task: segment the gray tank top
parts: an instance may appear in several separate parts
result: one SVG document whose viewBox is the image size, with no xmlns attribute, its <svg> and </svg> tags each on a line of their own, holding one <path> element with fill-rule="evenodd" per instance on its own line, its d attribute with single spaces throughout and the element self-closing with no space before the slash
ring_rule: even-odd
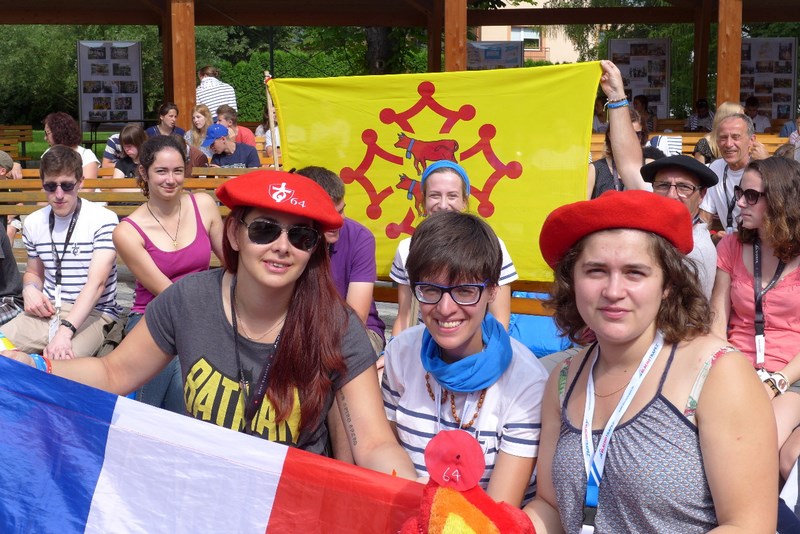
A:
<svg viewBox="0 0 800 534">
<path fill-rule="evenodd" d="M 662 394 L 662 388 L 676 351 L 673 347 L 655 396 L 641 411 L 614 431 L 600 487 L 595 530 L 596 534 L 613 533 L 704 533 L 718 526 L 713 503 L 703 465 L 697 428 L 669 401 Z M 561 414 L 561 430 L 553 462 L 552 477 L 563 527 L 567 533 L 580 533 L 586 485 L 586 476 L 581 449 L 581 430 L 573 426 L 566 417 L 566 407 L 577 379 L 589 358 L 585 358 L 564 399 Z M 596 447 L 602 431 L 593 431 L 593 439 Z"/>
</svg>

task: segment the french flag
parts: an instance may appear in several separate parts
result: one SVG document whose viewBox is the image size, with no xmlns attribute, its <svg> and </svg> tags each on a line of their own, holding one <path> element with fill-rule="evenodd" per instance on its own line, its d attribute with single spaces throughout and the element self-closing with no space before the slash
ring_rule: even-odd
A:
<svg viewBox="0 0 800 534">
<path fill-rule="evenodd" d="M 159 409 L 45 373 L 0 356 L 0 522 L 3 532 L 19 533 L 120 532 L 128 533 L 233 532 L 239 533 L 290 532 L 397 532 L 404 520 L 418 512 L 423 486 L 259 439 Z"/>
</svg>

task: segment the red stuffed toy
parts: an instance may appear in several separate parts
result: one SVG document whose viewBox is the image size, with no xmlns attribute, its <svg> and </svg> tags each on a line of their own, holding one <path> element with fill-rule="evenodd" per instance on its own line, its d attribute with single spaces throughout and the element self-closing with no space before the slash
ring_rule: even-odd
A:
<svg viewBox="0 0 800 534">
<path fill-rule="evenodd" d="M 504 502 L 496 503 L 478 484 L 485 468 L 484 455 L 478 442 L 469 434 L 461 430 L 441 431 L 430 441 L 425 450 L 425 463 L 431 477 L 424 491 L 418 516 L 409 519 L 402 525 L 401 534 L 513 534 L 536 534 L 530 519 L 523 511 Z"/>
</svg>

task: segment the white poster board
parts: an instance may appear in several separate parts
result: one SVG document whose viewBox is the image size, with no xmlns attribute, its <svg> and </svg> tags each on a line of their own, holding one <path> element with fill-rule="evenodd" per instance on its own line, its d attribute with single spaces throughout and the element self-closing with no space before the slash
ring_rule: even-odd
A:
<svg viewBox="0 0 800 534">
<path fill-rule="evenodd" d="M 79 41 L 77 45 L 79 70 L 78 75 L 79 106 L 80 120 L 85 125 L 90 124 L 95 131 L 100 122 L 123 123 L 133 120 L 141 121 L 143 117 L 142 73 L 141 64 L 141 42 L 129 41 L 112 42 L 108 41 Z"/>
<path fill-rule="evenodd" d="M 756 96 L 759 101 L 759 113 L 771 119 L 780 119 L 789 120 L 794 118 L 795 112 L 797 68 L 797 37 L 789 38 L 747 38 L 742 40 L 740 99 L 742 105 L 749 96 Z"/>
<path fill-rule="evenodd" d="M 524 63 L 524 41 L 469 41 L 467 44 L 467 66 L 468 70 L 486 70 L 493 69 L 522 67 Z"/>
<path fill-rule="evenodd" d="M 638 95 L 642 94 L 646 96 L 649 102 L 650 112 L 655 114 L 658 118 L 668 118 L 670 108 L 670 39 L 611 39 L 609 43 L 609 59 L 614 62 L 621 71 L 626 92 L 629 100 Z"/>
</svg>

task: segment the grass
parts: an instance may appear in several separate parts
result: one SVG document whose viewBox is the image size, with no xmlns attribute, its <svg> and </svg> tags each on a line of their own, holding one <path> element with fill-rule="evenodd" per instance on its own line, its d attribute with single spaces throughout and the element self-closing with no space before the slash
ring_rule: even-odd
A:
<svg viewBox="0 0 800 534">
<path fill-rule="evenodd" d="M 26 143 L 26 155 L 34 161 L 38 161 L 44 152 L 49 146 L 44 139 L 44 129 L 40 130 L 33 130 L 33 142 Z M 99 140 L 106 140 L 113 132 L 98 132 L 96 138 Z M 102 157 L 103 145 L 97 145 L 94 148 L 99 160 Z M 83 140 L 90 140 L 90 134 L 88 131 L 83 134 Z"/>
</svg>

